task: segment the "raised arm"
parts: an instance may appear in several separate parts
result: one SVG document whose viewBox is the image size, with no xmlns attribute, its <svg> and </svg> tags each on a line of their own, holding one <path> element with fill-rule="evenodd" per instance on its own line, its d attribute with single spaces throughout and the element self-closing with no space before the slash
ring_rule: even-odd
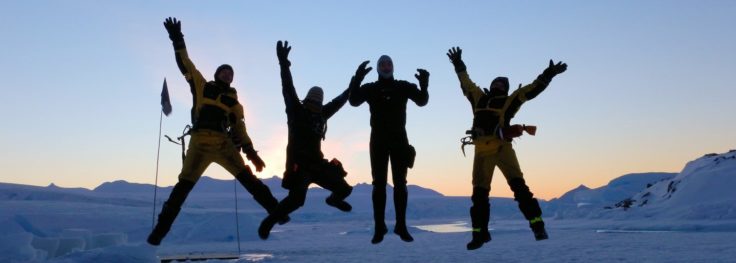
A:
<svg viewBox="0 0 736 263">
<path fill-rule="evenodd" d="M 347 102 L 350 95 L 350 86 L 343 91 L 343 92 L 328 103 L 323 106 L 323 112 L 325 119 L 329 119 L 331 117 L 344 106 L 346 102 Z"/>
<path fill-rule="evenodd" d="M 428 102 L 428 90 L 429 72 L 423 69 L 417 69 L 418 73 L 414 76 L 418 79 L 420 89 L 416 89 L 416 85 L 412 84 L 408 90 L 408 98 L 415 102 L 419 106 L 425 106 Z"/>
<path fill-rule="evenodd" d="M 471 106 L 477 105 L 478 100 L 482 97 L 483 93 L 482 89 L 471 80 L 467 72 L 466 67 L 464 63 L 461 58 L 462 51 L 458 46 L 453 48 L 449 49 L 447 55 L 454 66 L 455 71 L 458 76 L 461 85 L 460 86 L 463 93 L 467 98 L 472 105 Z"/>
<path fill-rule="evenodd" d="M 281 76 L 282 84 L 282 91 L 285 103 L 287 110 L 293 107 L 296 107 L 300 105 L 299 99 L 294 86 L 293 81 L 292 75 L 290 71 L 290 62 L 288 59 L 288 55 L 291 49 L 292 48 L 288 45 L 288 41 L 278 41 L 276 49 L 277 49 L 277 56 L 279 61 L 280 67 Z"/>
<path fill-rule="evenodd" d="M 518 111 L 523 103 L 536 97 L 543 91 L 544 91 L 554 77 L 558 74 L 565 72 L 567 68 L 567 64 L 560 62 L 556 64 L 550 59 L 549 65 L 531 84 L 521 87 L 512 93 L 507 100 L 504 106 L 504 119 L 510 121 Z"/>
<path fill-rule="evenodd" d="M 555 64 L 553 60 L 549 60 L 549 65 L 543 72 L 543 73 L 538 76 L 533 83 L 522 88 L 525 100 L 530 100 L 534 98 L 544 91 L 551 81 L 553 77 L 561 73 L 565 72 L 567 68 L 567 64 L 563 63 L 559 61 Z"/>
<path fill-rule="evenodd" d="M 367 100 L 367 95 L 364 87 L 361 87 L 361 84 L 364 78 L 372 69 L 372 67 L 365 68 L 370 61 L 364 61 L 358 67 L 355 74 L 352 78 L 348 89 L 350 90 L 349 95 L 349 100 L 351 105 L 357 107 Z"/>
<path fill-rule="evenodd" d="M 190 59 L 189 59 L 185 44 L 181 30 L 181 22 L 175 18 L 169 17 L 164 21 L 164 26 L 168 33 L 173 45 L 175 52 L 175 57 L 177 65 L 187 81 L 190 85 L 190 88 L 193 95 L 201 94 L 201 90 L 206 82 L 206 80 L 196 68 Z"/>
</svg>

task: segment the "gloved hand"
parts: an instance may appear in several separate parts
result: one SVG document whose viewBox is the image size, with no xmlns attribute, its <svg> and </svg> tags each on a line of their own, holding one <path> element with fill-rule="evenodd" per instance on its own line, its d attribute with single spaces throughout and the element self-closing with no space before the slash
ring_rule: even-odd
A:
<svg viewBox="0 0 736 263">
<path fill-rule="evenodd" d="M 288 59 L 288 55 L 291 49 L 292 48 L 288 45 L 288 41 L 278 41 L 277 44 L 277 56 L 280 64 L 283 65 L 290 66 L 290 62 Z"/>
<path fill-rule="evenodd" d="M 181 31 L 181 22 L 176 19 L 177 18 L 170 17 L 166 19 L 165 18 L 164 26 L 167 31 L 169 35 L 169 37 L 172 41 L 173 42 L 183 41 L 183 35 Z"/>
<path fill-rule="evenodd" d="M 246 154 L 247 159 L 251 161 L 251 162 L 256 168 L 256 172 L 261 172 L 264 167 L 266 167 L 266 166 L 263 160 L 258 156 L 257 151 L 254 150 L 252 146 L 242 147 L 243 152 Z"/>
<path fill-rule="evenodd" d="M 459 47 L 454 47 L 450 49 L 449 48 L 447 55 L 454 66 L 456 72 L 461 72 L 466 70 L 466 67 L 461 57 L 462 51 Z"/>
<path fill-rule="evenodd" d="M 557 64 L 554 64 L 553 60 L 549 60 L 549 67 L 544 70 L 543 75 L 547 76 L 550 79 L 558 74 L 565 72 L 567 68 L 567 64 L 563 63 L 559 60 Z"/>
<path fill-rule="evenodd" d="M 424 69 L 417 69 L 418 73 L 419 74 L 415 74 L 415 76 L 419 82 L 419 85 L 422 89 L 426 89 L 428 86 L 428 84 L 430 73 Z"/>
<path fill-rule="evenodd" d="M 355 73 L 356 81 L 361 82 L 362 82 L 364 78 L 372 69 L 372 67 L 370 67 L 366 68 L 366 67 L 369 62 L 370 61 L 364 61 L 357 68 Z"/>
</svg>

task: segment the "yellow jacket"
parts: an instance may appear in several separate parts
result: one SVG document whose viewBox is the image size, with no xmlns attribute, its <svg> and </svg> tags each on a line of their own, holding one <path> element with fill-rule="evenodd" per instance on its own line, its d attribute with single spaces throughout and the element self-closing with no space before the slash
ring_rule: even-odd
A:
<svg viewBox="0 0 736 263">
<path fill-rule="evenodd" d="M 189 84 L 193 96 L 192 121 L 195 130 L 199 128 L 217 130 L 222 127 L 222 132 L 229 128 L 231 137 L 234 143 L 242 145 L 245 147 L 252 147 L 252 141 L 248 135 L 244 121 L 244 110 L 242 106 L 238 101 L 236 89 L 229 87 L 220 87 L 213 81 L 208 82 L 196 68 L 188 56 L 186 48 L 180 48 L 175 50 L 176 59 L 180 70 Z"/>
</svg>

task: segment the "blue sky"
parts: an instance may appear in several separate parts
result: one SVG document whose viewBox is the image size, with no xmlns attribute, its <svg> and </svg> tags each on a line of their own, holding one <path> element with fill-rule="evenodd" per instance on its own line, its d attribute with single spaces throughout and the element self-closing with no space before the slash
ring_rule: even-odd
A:
<svg viewBox="0 0 736 263">
<path fill-rule="evenodd" d="M 452 46 L 460 46 L 472 80 L 485 87 L 498 75 L 509 76 L 512 86 L 533 81 L 551 59 L 568 62 L 569 70 L 556 78 L 545 92 L 522 107 L 514 122 L 539 125 L 538 136 L 519 139 L 515 145 L 523 171 L 534 192 L 542 198 L 556 197 L 581 183 L 595 188 L 624 173 L 656 171 L 678 172 L 686 162 L 709 152 L 723 152 L 736 147 L 732 80 L 736 67 L 736 37 L 733 33 L 736 5 L 733 1 L 633 1 L 605 2 L 577 1 L 372 1 L 368 2 L 316 1 L 247 2 L 243 1 L 137 1 L 115 2 L 83 1 L 8 1 L 0 9 L 0 76 L 4 103 L 0 104 L 2 154 L 0 182 L 92 188 L 103 182 L 120 179 L 144 183 L 153 183 L 160 108 L 159 95 L 164 76 L 168 81 L 175 113 L 164 120 L 164 134 L 176 135 L 188 121 L 191 95 L 175 64 L 172 47 L 161 22 L 170 15 L 180 19 L 191 58 L 203 74 L 210 79 L 217 65 L 229 62 L 235 69 L 234 84 L 245 107 L 248 130 L 268 166 L 262 177 L 282 174 L 286 141 L 286 123 L 275 50 L 276 40 L 288 40 L 293 46 L 290 58 L 298 93 L 303 96 L 311 85 L 323 86 L 328 99 L 345 89 L 359 62 L 388 54 L 394 59 L 396 78 L 413 81 L 417 67 L 430 71 L 429 104 L 425 107 L 408 106 L 408 129 L 410 141 L 419 150 L 416 168 L 409 171 L 409 183 L 436 189 L 448 195 L 470 195 L 471 157 L 463 158 L 458 143 L 473 118 L 445 52 Z M 330 122 L 324 149 L 326 156 L 344 159 L 351 183 L 371 182 L 367 145 L 370 130 L 368 108 L 345 106 Z M 180 168 L 179 147 L 163 141 L 159 184 L 172 185 Z M 497 171 L 491 194 L 501 196 L 512 195 Z M 231 178 L 224 170 L 213 164 L 204 174 L 218 178 Z M 365 80 L 372 81 L 377 77 L 372 71 Z"/>
</svg>

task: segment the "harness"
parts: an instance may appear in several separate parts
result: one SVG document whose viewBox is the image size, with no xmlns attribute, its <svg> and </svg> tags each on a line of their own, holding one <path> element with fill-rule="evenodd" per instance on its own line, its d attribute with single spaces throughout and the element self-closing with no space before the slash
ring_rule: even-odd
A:
<svg viewBox="0 0 736 263">
<path fill-rule="evenodd" d="M 237 100 L 228 94 L 229 89 L 224 89 L 218 86 L 213 82 L 209 82 L 204 86 L 202 96 L 200 97 L 195 106 L 195 114 L 193 120 L 193 130 L 205 129 L 222 132 L 227 132 L 232 117 L 232 107 L 239 103 Z"/>
</svg>

